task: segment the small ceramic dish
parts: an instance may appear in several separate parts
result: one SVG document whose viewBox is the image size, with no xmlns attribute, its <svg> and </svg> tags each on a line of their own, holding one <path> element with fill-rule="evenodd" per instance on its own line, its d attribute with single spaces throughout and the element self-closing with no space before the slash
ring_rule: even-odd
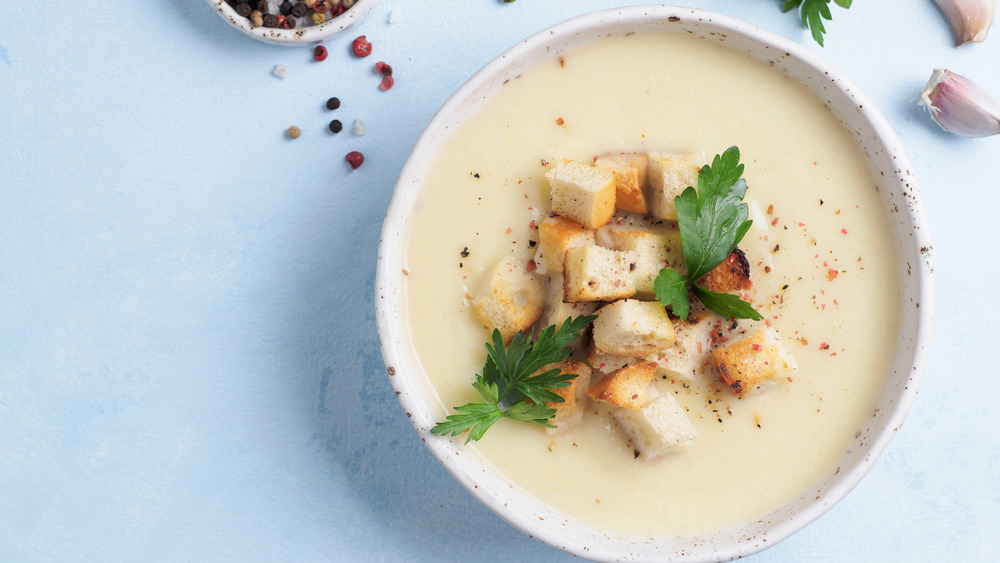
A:
<svg viewBox="0 0 1000 563">
<path fill-rule="evenodd" d="M 276 28 L 260 27 L 254 28 L 248 18 L 240 16 L 225 0 L 207 0 L 208 4 L 212 6 L 223 20 L 233 27 L 247 35 L 264 42 L 284 46 L 298 46 L 315 44 L 327 39 L 348 28 L 365 17 L 381 0 L 358 0 L 355 5 L 340 15 L 321 24 L 302 26 L 289 30 Z"/>
<path fill-rule="evenodd" d="M 579 557 L 604 561 L 686 561 L 725 560 L 744 557 L 775 544 L 814 521 L 847 495 L 866 475 L 903 422 L 916 395 L 928 359 L 932 321 L 933 285 L 928 226 L 908 159 L 891 126 L 866 97 L 838 71 L 800 45 L 743 22 L 709 12 L 662 6 L 634 6 L 586 14 L 556 25 L 521 42 L 480 70 L 443 105 L 422 134 L 400 175 L 383 225 L 375 284 L 378 330 L 387 371 L 402 405 L 421 438 L 450 473 L 480 501 L 526 534 Z M 609 532 L 570 517 L 525 491 L 461 440 L 433 435 L 430 430 L 441 418 L 441 404 L 415 352 L 407 319 L 407 252 L 408 236 L 433 157 L 452 132 L 509 82 L 536 65 L 604 37 L 635 34 L 644 32 L 690 35 L 744 53 L 785 73 L 823 103 L 856 142 L 877 185 L 877 201 L 891 217 L 890 238 L 902 269 L 895 283 L 900 306 L 898 343 L 873 414 L 826 475 L 768 514 L 729 528 L 695 536 L 638 536 Z"/>
</svg>

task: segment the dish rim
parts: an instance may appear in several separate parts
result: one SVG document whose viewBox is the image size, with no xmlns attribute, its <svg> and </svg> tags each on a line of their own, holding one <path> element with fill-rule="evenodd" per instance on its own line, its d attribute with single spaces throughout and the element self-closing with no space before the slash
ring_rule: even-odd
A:
<svg viewBox="0 0 1000 563">
<path fill-rule="evenodd" d="M 842 499 L 861 481 L 887 446 L 909 412 L 928 364 L 933 318 L 933 267 L 927 218 L 908 157 L 890 125 L 868 98 L 836 68 L 803 46 L 735 18 L 703 10 L 659 5 L 605 9 L 573 17 L 529 36 L 483 66 L 444 103 L 425 128 L 399 175 L 382 229 L 375 282 L 378 333 L 386 367 L 399 400 L 422 440 L 449 472 L 481 502 L 524 533 L 574 555 L 602 560 L 649 560 L 668 556 L 673 560 L 731 559 L 748 555 L 774 545 L 814 521 Z M 853 103 L 875 135 L 875 146 L 884 148 L 883 158 L 890 158 L 894 166 L 894 177 L 885 179 L 885 186 L 898 179 L 900 191 L 881 196 L 880 201 L 889 206 L 894 198 L 906 201 L 905 226 L 893 228 L 894 245 L 908 258 L 917 260 L 910 278 L 902 278 L 901 304 L 908 295 L 919 301 L 915 311 L 901 311 L 900 339 L 913 332 L 912 349 L 897 348 L 895 367 L 903 356 L 908 373 L 889 377 L 879 406 L 884 408 L 889 397 L 889 412 L 865 429 L 872 437 L 863 447 L 864 457 L 846 466 L 847 454 L 841 460 L 842 476 L 829 475 L 794 499 L 758 520 L 766 529 L 766 538 L 735 539 L 722 545 L 711 545 L 721 535 L 749 528 L 749 523 L 702 536 L 684 546 L 671 547 L 657 544 L 654 539 L 600 532 L 585 523 L 570 519 L 568 526 L 585 528 L 572 538 L 558 532 L 559 526 L 540 525 L 531 512 L 540 501 L 519 503 L 512 509 L 510 495 L 531 496 L 509 484 L 505 504 L 498 502 L 498 495 L 481 481 L 491 476 L 474 475 L 456 461 L 463 456 L 460 440 L 429 434 L 432 423 L 416 399 L 420 381 L 411 381 L 400 373 L 400 366 L 409 369 L 405 320 L 398 309 L 403 292 L 399 270 L 404 266 L 408 220 L 407 192 L 419 184 L 419 171 L 447 136 L 448 126 L 476 94 L 513 69 L 518 61 L 532 60 L 522 68 L 532 67 L 562 51 L 620 32 L 600 33 L 615 26 L 632 25 L 639 27 L 655 22 L 664 27 L 678 22 L 730 34 L 785 54 L 791 62 L 799 62 L 808 70 L 823 76 L 837 88 L 830 95 L 844 97 L 840 104 Z M 789 508 L 816 487 L 823 487 L 825 491 L 798 513 Z M 778 522 L 764 525 L 764 520 L 787 510 L 794 513 Z M 479 457 L 480 471 L 504 476 Z M 897 378 L 906 378 L 899 394 L 889 394 Z M 874 166 L 876 156 L 865 153 L 874 174 L 887 169 Z M 917 321 L 911 332 L 903 321 L 906 312 Z M 540 59 L 534 53 L 548 44 L 554 48 Z M 587 40 L 562 45 L 569 38 L 586 34 Z M 845 111 L 836 109 L 828 102 L 835 116 L 843 119 Z M 900 235 L 903 227 L 909 226 L 909 241 Z M 788 71 L 790 77 L 803 84 L 805 80 Z M 607 545 L 609 539 L 618 540 L 618 545 Z M 413 378 L 423 377 L 418 369 Z M 622 549 L 631 540 L 631 549 Z"/>
</svg>

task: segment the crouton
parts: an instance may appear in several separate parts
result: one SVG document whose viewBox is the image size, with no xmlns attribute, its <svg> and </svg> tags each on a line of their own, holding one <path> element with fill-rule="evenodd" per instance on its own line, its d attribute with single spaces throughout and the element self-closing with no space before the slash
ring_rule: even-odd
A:
<svg viewBox="0 0 1000 563">
<path fill-rule="evenodd" d="M 549 183 L 553 213 L 570 218 L 588 228 L 594 229 L 607 223 L 615 213 L 615 176 L 607 170 L 570 160 L 565 160 L 544 175 Z"/>
<path fill-rule="evenodd" d="M 570 317 L 588 316 L 594 313 L 600 304 L 593 302 L 584 302 L 566 303 L 562 301 L 563 295 L 563 286 L 561 278 L 553 278 L 548 282 L 547 302 L 545 310 L 538 324 L 542 328 L 554 325 L 558 328 Z M 575 348 L 580 346 L 580 338 L 571 345 Z"/>
<path fill-rule="evenodd" d="M 586 391 L 590 386 L 592 374 L 591 368 L 584 363 L 573 359 L 567 359 L 560 362 L 546 365 L 539 369 L 534 375 L 540 374 L 553 369 L 558 369 L 564 373 L 578 375 L 571 382 L 570 386 L 551 390 L 564 399 L 564 402 L 547 402 L 546 406 L 557 411 L 549 421 L 555 428 L 546 428 L 548 434 L 560 434 L 568 431 L 579 425 L 587 405 Z"/>
<path fill-rule="evenodd" d="M 639 362 L 606 375 L 596 382 L 586 393 L 593 399 L 606 402 L 610 404 L 628 409 L 641 409 L 658 396 L 659 392 L 651 384 L 655 374 L 656 364 L 649 362 Z"/>
<path fill-rule="evenodd" d="M 659 457 L 680 446 L 689 446 L 698 435 L 697 431 L 682 407 L 672 395 L 665 394 L 657 397 L 641 409 L 618 409 L 613 412 L 612 416 L 621 430 L 630 440 L 633 448 L 645 458 L 652 459 Z"/>
<path fill-rule="evenodd" d="M 668 267 L 683 268 L 684 261 L 678 231 L 672 231 L 673 235 L 657 234 L 640 231 L 629 231 L 604 227 L 599 232 L 601 241 L 613 250 L 637 252 L 640 257 L 635 270 L 631 273 L 634 278 L 637 298 L 647 300 L 655 299 L 654 282 L 662 269 Z"/>
<path fill-rule="evenodd" d="M 663 306 L 658 302 L 647 302 L 635 300 L 620 300 L 601 308 L 598 312 L 598 319 L 593 322 L 593 340 L 597 352 L 616 355 L 645 357 L 667 349 L 675 343 L 676 337 L 673 325 Z"/>
<path fill-rule="evenodd" d="M 720 381 L 731 388 L 736 395 L 741 396 L 761 383 L 770 380 L 774 380 L 784 376 L 796 369 L 795 361 L 785 350 L 776 333 L 771 328 L 761 327 L 743 339 L 712 350 L 712 360 L 720 372 Z"/>
<path fill-rule="evenodd" d="M 728 258 L 721 262 L 699 280 L 699 285 L 708 290 L 725 293 L 749 290 L 752 286 L 750 275 L 750 264 L 742 250 L 735 248 Z"/>
<path fill-rule="evenodd" d="M 538 227 L 538 249 L 536 253 L 535 260 L 539 273 L 558 273 L 562 272 L 566 249 L 580 246 L 591 245 L 595 244 L 595 235 L 593 230 L 586 228 L 572 220 L 557 216 L 553 216 L 545 219 Z"/>
<path fill-rule="evenodd" d="M 606 169 L 614 175 L 616 183 L 616 195 L 615 206 L 617 210 L 639 214 L 644 214 L 648 212 L 644 191 L 647 181 L 648 160 L 645 154 L 639 153 L 614 153 L 597 157 L 594 163 L 596 167 Z"/>
<path fill-rule="evenodd" d="M 687 320 L 672 319 L 677 341 L 674 345 L 648 358 L 659 366 L 657 373 L 663 379 L 692 381 L 704 378 L 709 370 L 714 371 L 711 366 L 712 333 L 721 319 L 717 314 L 711 312 L 700 314 L 691 314 Z"/>
<path fill-rule="evenodd" d="M 497 265 L 489 276 L 485 290 L 475 301 L 475 306 L 478 316 L 490 335 L 494 329 L 499 329 L 505 342 L 509 343 L 518 332 L 527 330 L 539 319 L 544 309 L 545 301 L 545 291 L 541 284 L 525 268 L 518 260 L 508 256 Z"/>
<path fill-rule="evenodd" d="M 582 301 L 612 301 L 633 296 L 636 292 L 633 274 L 640 258 L 637 252 L 623 252 L 610 250 L 594 245 L 569 248 L 565 254 L 563 272 L 564 302 L 571 303 Z"/>
<path fill-rule="evenodd" d="M 595 347 L 592 338 L 588 345 L 586 362 L 594 369 L 599 371 L 603 374 L 607 374 L 623 368 L 630 364 L 637 363 L 643 360 L 637 357 L 622 356 L 610 354 L 603 354 L 598 352 Z"/>
<path fill-rule="evenodd" d="M 693 162 L 693 156 L 674 155 L 651 152 L 649 155 L 647 205 L 651 214 L 658 218 L 667 220 L 676 221 L 677 216 L 674 199 L 690 186 L 697 187 L 698 175 L 701 168 Z"/>
</svg>

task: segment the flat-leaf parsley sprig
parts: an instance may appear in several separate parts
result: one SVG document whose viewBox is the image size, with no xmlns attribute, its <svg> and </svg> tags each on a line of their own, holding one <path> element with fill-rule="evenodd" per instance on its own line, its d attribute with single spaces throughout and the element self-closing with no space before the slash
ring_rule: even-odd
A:
<svg viewBox="0 0 1000 563">
<path fill-rule="evenodd" d="M 831 0 L 781 0 L 782 4 L 782 12 L 788 12 L 798 7 L 803 26 L 810 29 L 813 38 L 820 46 L 824 46 L 824 35 L 826 31 L 823 23 L 824 19 L 828 21 L 833 20 L 829 5 Z M 832 0 L 839 6 L 845 9 L 850 9 L 853 0 Z"/>
<path fill-rule="evenodd" d="M 568 387 L 577 374 L 567 374 L 555 368 L 533 376 L 543 366 L 564 360 L 573 351 L 567 346 L 579 337 L 579 333 L 595 320 L 597 316 L 582 316 L 568 319 L 557 329 L 554 325 L 543 329 L 533 344 L 530 337 L 520 332 L 512 340 L 510 346 L 505 346 L 500 331 L 495 329 L 492 334 L 492 345 L 486 342 L 487 358 L 481 374 L 477 374 L 473 386 L 484 400 L 455 407 L 456 414 L 447 416 L 445 421 L 437 424 L 431 429 L 432 433 L 456 436 L 468 430 L 466 442 L 479 440 L 491 426 L 503 417 L 551 428 L 548 421 L 557 411 L 546 406 L 546 402 L 563 402 L 563 398 L 551 390 Z"/>
<path fill-rule="evenodd" d="M 764 319 L 750 304 L 735 295 L 711 291 L 698 285 L 698 281 L 731 254 L 751 226 L 748 205 L 742 201 L 748 187 L 742 176 L 744 165 L 740 163 L 739 149 L 733 145 L 721 155 L 715 156 L 711 165 L 704 166 L 698 173 L 698 190 L 690 186 L 675 198 L 682 250 L 687 271 L 687 277 L 670 268 L 662 269 L 654 282 L 654 292 L 659 301 L 681 319 L 687 319 L 690 305 L 688 299 L 689 289 L 707 307 L 726 316 L 759 320 Z"/>
</svg>

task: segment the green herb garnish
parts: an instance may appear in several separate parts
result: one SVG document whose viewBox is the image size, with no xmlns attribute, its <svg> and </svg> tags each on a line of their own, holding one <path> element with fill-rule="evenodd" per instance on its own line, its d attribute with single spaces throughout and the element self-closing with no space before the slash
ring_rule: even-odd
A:
<svg viewBox="0 0 1000 563">
<path fill-rule="evenodd" d="M 492 345 L 486 342 L 487 358 L 481 374 L 477 374 L 473 386 L 486 401 L 466 404 L 455 408 L 458 414 L 448 415 L 445 421 L 435 425 L 430 432 L 443 435 L 458 435 L 469 430 L 466 442 L 479 440 L 492 425 L 503 417 L 551 428 L 548 421 L 557 411 L 546 406 L 546 402 L 563 402 L 563 398 L 551 390 L 569 386 L 577 374 L 566 374 L 555 368 L 533 376 L 542 366 L 564 360 L 572 351 L 567 346 L 579 337 L 579 333 L 598 317 L 582 316 L 568 319 L 557 329 L 554 325 L 544 329 L 535 342 L 519 331 L 509 346 L 505 346 L 500 331 L 495 329 L 492 334 Z"/>
<path fill-rule="evenodd" d="M 688 289 L 707 307 L 726 316 L 759 320 L 764 319 L 750 304 L 734 295 L 706 290 L 696 282 L 730 255 L 745 235 L 753 222 L 748 220 L 749 210 L 747 204 L 742 202 L 748 186 L 742 176 L 744 165 L 740 163 L 739 149 L 733 145 L 721 155 L 715 156 L 711 165 L 704 166 L 699 172 L 697 190 L 689 185 L 675 200 L 683 254 L 688 273 L 686 277 L 670 268 L 662 269 L 654 282 L 654 293 L 659 301 L 681 319 L 687 319 L 689 312 Z"/>
<path fill-rule="evenodd" d="M 800 15 L 803 26 L 810 30 L 814 39 L 820 46 L 824 46 L 824 38 L 825 28 L 823 24 L 824 19 L 828 21 L 832 20 L 832 15 L 829 6 L 830 0 L 782 0 L 782 12 L 786 13 L 796 8 L 800 8 Z M 852 4 L 852 0 L 831 0 L 843 9 L 849 9 Z"/>
</svg>

